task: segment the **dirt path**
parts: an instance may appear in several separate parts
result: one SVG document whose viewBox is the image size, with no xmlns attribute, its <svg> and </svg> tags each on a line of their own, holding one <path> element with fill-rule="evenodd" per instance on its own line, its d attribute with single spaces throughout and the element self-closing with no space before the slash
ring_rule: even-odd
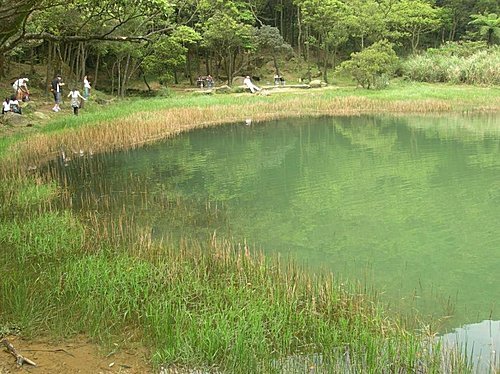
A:
<svg viewBox="0 0 500 374">
<path fill-rule="evenodd" d="M 107 352 L 100 351 L 98 346 L 82 339 L 78 339 L 66 342 L 54 343 L 41 340 L 33 340 L 27 341 L 11 335 L 8 340 L 21 355 L 35 362 L 37 366 L 33 367 L 26 364 L 21 367 L 17 365 L 15 357 L 9 353 L 4 344 L 0 348 L 0 374 L 28 373 L 45 374 L 94 374 L 107 373 L 140 374 L 155 373 L 146 358 L 146 353 L 142 350 L 119 350 Z"/>
</svg>

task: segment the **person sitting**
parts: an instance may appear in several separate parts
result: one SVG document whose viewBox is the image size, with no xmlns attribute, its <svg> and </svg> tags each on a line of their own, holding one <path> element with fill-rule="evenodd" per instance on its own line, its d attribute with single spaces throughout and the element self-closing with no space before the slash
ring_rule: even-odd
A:
<svg viewBox="0 0 500 374">
<path fill-rule="evenodd" d="M 214 81 L 211 75 L 208 75 L 206 78 L 207 87 L 210 89 L 213 88 L 214 84 Z"/>
<path fill-rule="evenodd" d="M 8 96 L 3 103 L 2 108 L 2 114 L 4 114 L 10 111 L 10 99 Z"/>
<path fill-rule="evenodd" d="M 197 85 L 199 88 L 203 88 L 204 86 L 204 80 L 202 76 L 198 76 L 197 81 Z"/>
<path fill-rule="evenodd" d="M 280 78 L 279 74 L 275 74 L 274 77 L 274 83 L 275 85 L 279 85 L 280 83 Z"/>
<path fill-rule="evenodd" d="M 15 96 L 16 95 L 12 95 L 9 101 L 10 111 L 14 113 L 21 114 L 22 114 L 22 111 L 20 105 L 19 107 L 19 102 Z"/>
<path fill-rule="evenodd" d="M 250 89 L 251 93 L 253 93 L 257 92 L 261 90 L 262 89 L 258 87 L 251 81 L 250 76 L 246 76 L 246 77 L 243 82 L 244 85 Z"/>
</svg>

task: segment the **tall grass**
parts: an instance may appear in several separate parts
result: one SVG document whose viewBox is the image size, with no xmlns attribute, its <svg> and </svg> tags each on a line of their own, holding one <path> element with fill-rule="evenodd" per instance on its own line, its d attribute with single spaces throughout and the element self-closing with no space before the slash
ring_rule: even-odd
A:
<svg viewBox="0 0 500 374">
<path fill-rule="evenodd" d="M 3 250 L 0 256 L 1 283 L 0 292 L 2 324 L 18 327 L 26 337 L 44 332 L 57 337 L 68 337 L 83 333 L 100 342 L 135 340 L 149 348 L 153 365 L 204 369 L 222 372 L 302 373 L 314 367 L 315 372 L 466 372 L 471 369 L 461 355 L 444 356 L 448 352 L 431 343 L 426 337 L 406 329 L 396 318 L 390 318 L 369 294 L 357 285 L 344 285 L 329 275 L 310 276 L 291 261 L 283 262 L 278 258 L 266 258 L 242 244 L 232 244 L 213 236 L 207 241 L 154 242 L 151 232 L 128 221 L 126 210 L 116 220 L 113 229 L 109 229 L 109 222 L 90 215 L 79 216 L 60 209 L 58 203 L 48 201 L 60 199 L 60 195 L 50 184 L 45 190 L 22 179 L 23 188 L 15 189 L 13 185 L 1 190 L 0 201 L 14 201 L 4 212 L 10 212 L 14 207 L 23 208 L 15 219 L 0 216 L 0 242 Z M 31 191 L 39 191 L 31 200 L 21 197 Z"/>
<path fill-rule="evenodd" d="M 0 209 L 0 325 L 17 326 L 26 336 L 44 333 L 60 338 L 83 333 L 100 342 L 135 340 L 149 348 L 152 363 L 157 366 L 196 368 L 230 373 L 335 372 L 472 372 L 467 359 L 435 344 L 430 337 L 407 328 L 394 316 L 389 316 L 372 296 L 356 285 L 343 285 L 331 275 L 309 276 L 292 262 L 283 263 L 279 258 L 265 258 L 243 244 L 222 242 L 214 235 L 208 240 L 179 239 L 157 242 L 151 238 L 151 227 L 138 225 L 126 209 L 114 217 L 92 208 L 99 202 L 83 202 L 89 209 L 70 213 L 68 191 L 28 169 L 64 152 L 67 157 L 79 157 L 80 152 L 106 152 L 133 147 L 198 127 L 243 120 L 248 117 L 259 120 L 295 115 L 352 114 L 371 112 L 404 112 L 451 111 L 453 106 L 448 100 L 397 100 L 395 90 L 382 99 L 359 97 L 333 91 L 308 97 L 289 95 L 284 98 L 248 97 L 180 99 L 165 103 L 159 100 L 131 103 L 80 119 L 65 119 L 16 144 L 15 151 L 5 152 L 1 160 Z M 163 204 L 173 204 L 172 215 L 181 222 L 191 212 L 168 201 Z M 207 205 L 207 215 L 220 214 Z"/>
<path fill-rule="evenodd" d="M 450 55 L 446 53 L 427 53 L 410 57 L 402 65 L 402 73 L 404 77 L 416 81 L 433 83 L 436 82 L 443 82 L 455 84 L 464 84 L 477 85 L 496 86 L 500 85 L 500 47 L 494 47 L 484 50 L 480 50 L 469 56 L 455 55 Z"/>
</svg>

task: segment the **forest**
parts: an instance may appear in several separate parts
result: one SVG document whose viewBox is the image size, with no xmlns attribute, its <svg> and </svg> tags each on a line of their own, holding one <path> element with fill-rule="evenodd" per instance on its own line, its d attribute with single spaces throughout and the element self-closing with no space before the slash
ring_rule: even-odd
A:
<svg viewBox="0 0 500 374">
<path fill-rule="evenodd" d="M 186 82 L 194 86 L 197 76 L 211 74 L 217 82 L 231 85 L 235 76 L 250 75 L 258 77 L 267 66 L 266 74 L 280 74 L 283 67 L 294 68 L 298 81 L 319 77 L 328 84 L 329 73 L 342 65 L 353 74 L 360 84 L 365 86 L 365 78 L 356 78 L 354 70 L 364 64 L 384 66 L 391 65 L 394 60 L 420 55 L 426 51 L 448 46 L 447 53 L 452 55 L 464 51 L 495 50 L 497 63 L 500 37 L 500 6 L 498 0 L 133 0 L 2 0 L 0 7 L 0 76 L 2 81 L 13 81 L 21 73 L 28 75 L 41 89 L 46 88 L 55 74 L 62 73 L 66 80 L 79 81 L 86 75 L 91 76 L 94 88 L 104 89 L 125 97 L 131 81 L 142 80 L 148 88 L 150 79 L 164 84 Z M 386 59 L 363 58 L 374 45 L 375 54 L 385 54 Z M 26 64 L 28 71 L 14 72 L 11 66 L 15 63 Z M 358 57 L 358 62 L 349 65 L 348 61 Z M 35 66 L 43 66 L 43 73 L 36 71 Z"/>
</svg>

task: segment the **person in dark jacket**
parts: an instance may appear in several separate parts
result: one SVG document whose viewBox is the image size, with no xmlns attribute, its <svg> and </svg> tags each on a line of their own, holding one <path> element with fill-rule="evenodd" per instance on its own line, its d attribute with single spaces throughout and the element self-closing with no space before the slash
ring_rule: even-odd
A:
<svg viewBox="0 0 500 374">
<path fill-rule="evenodd" d="M 65 84 L 62 82 L 62 78 L 61 75 L 57 75 L 51 83 L 51 92 L 53 93 L 55 104 L 53 108 L 51 109 L 55 112 L 61 111 L 60 110 L 60 104 L 62 96 L 62 86 Z"/>
</svg>

